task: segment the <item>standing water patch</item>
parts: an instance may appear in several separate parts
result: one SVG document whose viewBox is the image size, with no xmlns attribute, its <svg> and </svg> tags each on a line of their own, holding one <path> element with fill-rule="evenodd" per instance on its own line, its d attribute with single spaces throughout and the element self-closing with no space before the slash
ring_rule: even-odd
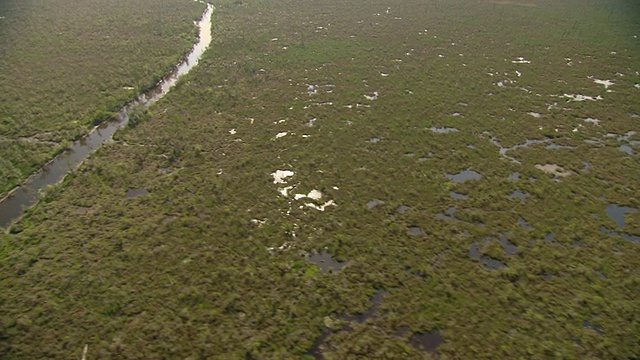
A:
<svg viewBox="0 0 640 360">
<path fill-rule="evenodd" d="M 398 213 L 403 214 L 407 212 L 411 207 L 407 205 L 403 204 L 399 206 L 397 210 Z"/>
<path fill-rule="evenodd" d="M 522 192 L 519 190 L 514 190 L 509 197 L 511 199 L 519 199 L 521 203 L 524 203 L 526 199 L 526 194 Z"/>
<path fill-rule="evenodd" d="M 611 236 L 621 237 L 629 241 L 634 242 L 640 244 L 640 236 L 626 233 L 619 233 L 613 230 L 603 226 L 600 229 L 602 233 L 604 233 Z"/>
<path fill-rule="evenodd" d="M 617 148 L 621 151 L 624 152 L 629 155 L 633 155 L 634 153 L 633 149 L 630 146 L 626 145 L 622 145 Z"/>
<path fill-rule="evenodd" d="M 625 225 L 625 214 L 635 212 L 639 209 L 632 207 L 628 206 L 624 206 L 616 204 L 609 204 L 605 210 L 607 214 L 616 224 L 617 228 L 622 229 Z M 619 233 L 607 227 L 603 226 L 599 229 L 604 233 L 613 236 L 621 237 L 632 242 L 640 243 L 640 236 L 626 233 Z"/>
<path fill-rule="evenodd" d="M 482 178 L 482 175 L 472 170 L 468 169 L 464 170 L 463 170 L 456 174 L 446 174 L 446 177 L 455 182 L 464 182 L 470 180 L 477 180 Z"/>
<path fill-rule="evenodd" d="M 623 206 L 616 204 L 609 204 L 606 208 L 606 212 L 609 217 L 615 222 L 618 228 L 623 228 L 625 224 L 625 214 L 628 213 L 635 212 L 639 209 L 627 206 Z"/>
<path fill-rule="evenodd" d="M 519 217 L 518 220 L 518 225 L 524 229 L 527 230 L 533 229 L 533 226 L 532 226 L 528 223 L 521 217 Z"/>
<path fill-rule="evenodd" d="M 134 188 L 130 189 L 125 193 L 124 198 L 132 198 L 140 196 L 143 196 L 149 193 L 148 192 L 146 189 L 142 188 Z"/>
<path fill-rule="evenodd" d="M 387 292 L 381 289 L 377 290 L 371 301 L 372 301 L 372 305 L 368 310 L 361 314 L 350 317 L 345 318 L 349 320 L 354 320 L 358 322 L 358 323 L 362 323 L 369 319 L 374 317 L 377 309 L 382 302 L 384 294 Z"/>
<path fill-rule="evenodd" d="M 501 268 L 507 268 L 506 264 L 496 259 L 486 255 L 481 255 L 480 249 L 478 243 L 472 243 L 469 249 L 468 256 L 473 259 L 479 260 L 487 269 L 493 270 L 497 270 Z"/>
<path fill-rule="evenodd" d="M 500 241 L 501 245 L 507 256 L 512 256 L 519 252 L 519 249 L 517 245 L 512 242 L 507 238 L 507 234 L 501 234 L 500 237 Z"/>
<path fill-rule="evenodd" d="M 307 255 L 307 261 L 317 266 L 323 273 L 332 272 L 336 273 L 346 266 L 349 262 L 341 262 L 336 260 L 331 256 L 326 249 L 322 249 L 319 253 L 314 251 Z"/>
<path fill-rule="evenodd" d="M 457 220 L 454 215 L 456 208 L 453 206 L 451 206 L 446 209 L 444 213 L 439 213 L 435 216 L 437 216 L 437 218 L 445 220 Z"/>
<path fill-rule="evenodd" d="M 432 332 L 419 333 L 413 334 L 409 340 L 410 344 L 416 348 L 421 350 L 426 351 L 435 355 L 437 353 L 437 349 L 444 341 L 439 331 L 430 331 Z"/>
<path fill-rule="evenodd" d="M 414 226 L 412 226 L 407 228 L 408 231 L 411 235 L 416 236 L 425 235 L 426 233 L 420 227 Z"/>
<path fill-rule="evenodd" d="M 589 329 L 594 331 L 598 334 L 600 335 L 604 334 L 604 328 L 600 325 L 599 324 L 588 320 L 584 320 L 583 322 L 583 326 L 585 329 Z"/>
<path fill-rule="evenodd" d="M 465 200 L 469 198 L 469 196 L 464 194 L 458 193 L 454 191 L 450 191 L 450 193 L 449 193 L 451 197 L 457 200 Z"/>
</svg>

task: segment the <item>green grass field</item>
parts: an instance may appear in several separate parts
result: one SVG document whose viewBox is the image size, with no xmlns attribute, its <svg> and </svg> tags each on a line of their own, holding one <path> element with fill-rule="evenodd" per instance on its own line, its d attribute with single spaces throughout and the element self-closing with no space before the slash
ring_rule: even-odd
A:
<svg viewBox="0 0 640 360">
<path fill-rule="evenodd" d="M 153 0 L 108 2 L 99 0 L 61 1 L 20 1 L 10 0 L 0 3 L 0 70 L 0 169 L 0 196 L 5 194 L 76 139 L 87 133 L 92 126 L 109 119 L 110 115 L 141 92 L 151 87 L 175 65 L 190 48 L 197 36 L 197 30 L 192 21 L 201 15 L 204 5 L 193 2 L 176 0 L 166 1 Z"/>
<path fill-rule="evenodd" d="M 151 118 L 125 129 L 47 195 L 3 236 L 0 269 L 0 356 L 7 359 L 79 358 L 86 345 L 88 358 L 353 359 L 630 359 L 640 356 L 640 201 L 639 130 L 640 98 L 640 7 L 629 1 L 339 0 L 247 0 L 215 2 L 213 42 L 198 66 L 151 110 Z M 324 250 L 340 263 L 339 271 L 327 272 L 308 255 Z M 610 203 L 629 207 L 622 218 L 608 216 Z M 480 175 L 460 183 L 452 175 L 468 169 Z M 124 197 L 130 189 L 146 189 L 144 196 Z M 437 132 L 430 128 L 451 127 L 459 131 Z"/>
</svg>

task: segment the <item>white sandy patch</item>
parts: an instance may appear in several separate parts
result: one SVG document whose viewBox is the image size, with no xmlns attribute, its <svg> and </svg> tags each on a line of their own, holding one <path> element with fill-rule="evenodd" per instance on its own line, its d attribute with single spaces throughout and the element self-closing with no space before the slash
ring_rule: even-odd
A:
<svg viewBox="0 0 640 360">
<path fill-rule="evenodd" d="M 519 64 L 528 64 L 532 62 L 527 60 L 526 60 L 522 57 L 518 57 L 517 59 L 512 61 L 512 63 Z"/>
<path fill-rule="evenodd" d="M 528 112 L 527 114 L 535 118 L 540 118 L 542 115 L 540 113 L 534 112 Z"/>
<path fill-rule="evenodd" d="M 559 107 L 557 102 L 552 103 L 554 104 L 549 104 L 547 110 L 559 110 L 568 111 L 572 110 L 572 108 L 564 107 Z"/>
<path fill-rule="evenodd" d="M 307 194 L 296 194 L 294 195 L 294 199 L 297 200 L 305 198 L 309 198 L 313 200 L 319 200 L 322 198 L 322 194 L 320 191 L 316 190 L 312 190 Z"/>
<path fill-rule="evenodd" d="M 568 171 L 566 171 L 561 167 L 555 164 L 548 164 L 542 165 L 538 164 L 534 167 L 546 173 L 555 175 L 556 176 L 561 177 L 565 177 L 570 175 L 574 172 L 566 170 Z"/>
<path fill-rule="evenodd" d="M 283 137 L 289 134 L 287 133 L 289 132 L 281 132 L 275 135 L 275 139 L 278 139 Z"/>
<path fill-rule="evenodd" d="M 589 123 L 593 124 L 597 126 L 599 126 L 600 122 L 600 120 L 593 118 L 585 118 L 587 119 L 583 119 L 583 121 Z"/>
<path fill-rule="evenodd" d="M 267 251 L 272 254 L 278 251 L 282 251 L 290 249 L 292 246 L 292 245 L 287 243 L 283 243 L 281 246 L 275 247 L 267 247 Z"/>
<path fill-rule="evenodd" d="M 598 84 L 602 85 L 606 88 L 604 89 L 608 89 L 609 86 L 614 85 L 614 82 L 610 80 L 606 80 L 594 79 L 594 82 Z"/>
<path fill-rule="evenodd" d="M 288 192 L 293 189 L 293 186 L 286 186 L 288 187 L 280 188 L 278 190 L 282 196 L 286 197 L 288 196 Z"/>
<path fill-rule="evenodd" d="M 131 86 L 124 86 L 123 89 L 126 90 L 134 90 L 135 88 Z"/>
<path fill-rule="evenodd" d="M 274 178 L 274 184 L 282 184 L 286 183 L 285 179 L 294 175 L 294 172 L 289 170 L 278 170 L 273 173 L 269 174 Z"/>
<path fill-rule="evenodd" d="M 379 94 L 378 95 L 378 91 L 374 91 L 373 94 L 373 95 L 364 94 L 363 96 L 368 100 L 372 101 L 377 99 Z"/>
<path fill-rule="evenodd" d="M 580 102 L 581 101 L 589 100 L 593 101 L 602 100 L 604 99 L 599 95 L 598 96 L 594 98 L 594 97 L 578 94 L 563 94 L 562 98 L 563 97 L 568 98 L 567 102 L 572 101 Z"/>
<path fill-rule="evenodd" d="M 325 207 L 326 208 L 330 206 L 337 206 L 333 200 L 329 200 L 331 201 L 328 201 L 322 205 L 319 205 L 321 206 L 311 203 L 307 203 L 303 206 L 306 206 L 315 209 L 319 211 L 325 211 Z"/>
<path fill-rule="evenodd" d="M 515 71 L 516 74 L 519 78 L 522 74 L 522 73 L 518 71 Z"/>
<path fill-rule="evenodd" d="M 382 72 L 379 74 L 383 77 L 387 77 L 390 75 L 387 73 Z"/>
<path fill-rule="evenodd" d="M 250 222 L 255 225 L 259 227 L 263 226 L 266 222 L 266 220 L 255 219 L 251 219 Z"/>
<path fill-rule="evenodd" d="M 229 133 L 232 135 L 236 134 L 237 133 L 236 129 L 232 129 L 228 131 L 230 132 Z"/>
<path fill-rule="evenodd" d="M 634 85 L 634 87 L 640 89 L 640 83 L 638 83 Z"/>
</svg>

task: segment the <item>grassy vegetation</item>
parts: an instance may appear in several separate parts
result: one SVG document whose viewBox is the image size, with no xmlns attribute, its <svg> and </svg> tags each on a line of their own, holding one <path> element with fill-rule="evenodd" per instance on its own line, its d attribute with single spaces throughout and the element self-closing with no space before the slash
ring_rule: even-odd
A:
<svg viewBox="0 0 640 360">
<path fill-rule="evenodd" d="M 637 5 L 615 1 L 535 0 L 514 2 L 466 1 L 259 0 L 218 3 L 214 16 L 214 43 L 196 68 L 132 127 L 126 128 L 9 230 L 0 249 L 0 353 L 5 359 L 79 357 L 86 343 L 90 358 L 308 358 L 316 340 L 326 335 L 319 347 L 325 359 L 425 359 L 435 355 L 410 345 L 412 335 L 438 331 L 445 342 L 436 349 L 439 359 L 594 358 L 628 359 L 640 355 L 640 244 L 600 231 L 617 226 L 604 212 L 610 202 L 639 208 L 640 168 L 637 154 L 629 155 L 616 148 L 626 141 L 606 134 L 623 134 L 638 128 L 640 68 L 638 41 Z M 323 249 L 347 264 L 339 273 L 322 272 L 303 255 Z M 483 175 L 481 179 L 455 183 L 445 176 L 469 168 Z M 574 173 L 561 179 L 535 168 L 540 164 L 556 164 Z M 640 213 L 628 212 L 623 233 L 640 234 Z M 602 100 L 571 102 L 563 94 L 601 95 Z M 295 172 L 281 184 L 273 183 L 276 169 Z M 322 200 L 294 199 L 294 195 L 320 190 Z M 442 134 L 430 131 L 431 126 L 451 126 L 461 131 Z M 500 260 L 506 267 L 489 270 L 481 259 Z M 126 191 L 141 188 L 150 192 L 140 197 L 124 198 Z M 516 148 L 528 139 L 552 139 L 546 143 Z M 373 309 L 373 315 L 362 322 L 349 317 Z M 593 79 L 614 80 L 610 93 Z M 491 138 L 512 149 L 503 157 Z M 451 207 L 456 208 L 450 221 L 437 216 Z M 509 197 L 516 189 L 528 195 L 524 201 Z M 335 201 L 321 212 L 305 204 L 323 205 Z M 548 144 L 570 145 L 574 148 L 546 149 Z M 468 195 L 468 199 L 453 199 L 449 191 Z M 420 227 L 424 235 L 411 235 L 409 227 Z M 374 294 L 382 294 L 379 306 L 373 307 Z M 599 126 L 584 121 L 587 117 L 601 120 Z M 292 185 L 285 197 L 279 190 Z M 468 254 L 476 246 L 478 257 Z"/>
<path fill-rule="evenodd" d="M 197 37 L 197 30 L 192 21 L 201 15 L 205 5 L 193 2 L 176 0 L 168 1 L 153 0 L 108 2 L 97 0 L 65 1 L 11 1 L 0 3 L 0 70 L 0 169 L 0 197 L 20 182 L 93 126 L 106 120 L 125 103 L 152 86 L 175 65 L 189 49 Z"/>
</svg>

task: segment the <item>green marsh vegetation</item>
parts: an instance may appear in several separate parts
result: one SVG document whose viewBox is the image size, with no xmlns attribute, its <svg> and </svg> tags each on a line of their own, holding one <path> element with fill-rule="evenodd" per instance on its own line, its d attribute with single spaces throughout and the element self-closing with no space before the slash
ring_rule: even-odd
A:
<svg viewBox="0 0 640 360">
<path fill-rule="evenodd" d="M 603 232 L 602 227 L 640 236 L 640 211 L 626 213 L 620 229 L 605 210 L 610 202 L 639 209 L 638 135 L 629 132 L 638 129 L 640 68 L 638 45 L 637 5 L 619 2 L 549 1 L 509 2 L 467 1 L 265 1 L 219 2 L 214 13 L 214 41 L 199 65 L 134 126 L 123 130 L 8 231 L 2 242 L 0 350 L 5 358 L 78 357 L 86 343 L 94 358 L 311 358 L 342 359 L 375 358 L 419 359 L 426 358 L 631 358 L 640 354 L 640 302 L 639 243 Z M 325 250 L 345 265 L 339 272 L 323 272 L 304 255 Z M 438 332 L 443 341 L 433 353 L 412 345 L 417 335 Z M 446 176 L 469 168 L 482 177 L 458 183 Z M 546 173 L 535 165 L 557 165 L 570 174 L 564 177 Z M 124 198 L 129 189 L 147 189 L 146 195 Z M 434 133 L 430 127 L 455 127 L 458 132 Z M 565 95 L 587 95 L 595 100 L 575 101 Z M 632 155 L 618 149 L 625 143 L 635 151 Z M 608 88 L 594 81 L 599 79 L 614 81 Z M 361 322 L 352 316 L 373 312 Z M 516 190 L 526 195 L 524 200 L 511 196 Z M 517 146 L 534 139 L 546 142 Z M 455 199 L 450 191 L 469 196 Z"/>
<path fill-rule="evenodd" d="M 87 133 L 91 127 L 109 119 L 119 108 L 139 94 L 152 87 L 175 66 L 196 40 L 197 30 L 192 21 L 201 17 L 204 5 L 194 2 L 173 0 L 169 1 L 150 0 L 109 2 L 96 0 L 68 1 L 11 1 L 0 3 L 0 71 L 0 187 L 0 195 L 5 194 L 76 139 Z"/>
</svg>

